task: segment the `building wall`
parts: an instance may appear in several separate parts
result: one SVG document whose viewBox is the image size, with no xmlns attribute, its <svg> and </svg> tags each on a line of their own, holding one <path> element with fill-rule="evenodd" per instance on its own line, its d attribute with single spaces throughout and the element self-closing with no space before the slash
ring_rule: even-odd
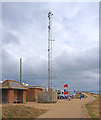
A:
<svg viewBox="0 0 101 120">
<path fill-rule="evenodd" d="M 35 92 L 33 88 L 29 88 L 27 92 L 26 93 L 26 100 L 29 101 L 35 101 Z"/>
<path fill-rule="evenodd" d="M 26 90 L 23 90 L 23 95 L 22 93 L 23 97 L 22 98 L 24 99 L 22 100 L 24 104 L 25 102 L 26 104 Z"/>
<path fill-rule="evenodd" d="M 34 88 L 29 88 L 29 89 L 26 94 L 26 97 L 27 101 L 37 101 L 38 99 L 38 91 L 42 91 L 42 89 Z"/>
<path fill-rule="evenodd" d="M 14 90 L 13 89 L 9 89 L 8 92 L 8 96 L 7 98 L 8 100 L 7 99 L 8 103 L 13 103 L 14 101 Z"/>
</svg>

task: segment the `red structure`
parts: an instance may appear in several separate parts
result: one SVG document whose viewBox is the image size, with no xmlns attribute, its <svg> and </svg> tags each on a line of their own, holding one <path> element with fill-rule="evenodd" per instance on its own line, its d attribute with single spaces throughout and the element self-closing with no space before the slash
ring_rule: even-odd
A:
<svg viewBox="0 0 101 120">
<path fill-rule="evenodd" d="M 28 90 L 26 94 L 26 97 L 27 101 L 37 101 L 38 99 L 38 91 L 44 91 L 45 89 L 45 88 L 38 86 L 28 86 Z"/>
<path fill-rule="evenodd" d="M 68 93 L 68 84 L 65 84 L 64 87 L 64 95 L 67 95 Z"/>
<path fill-rule="evenodd" d="M 64 92 L 65 95 L 69 93 L 68 92 Z"/>
<path fill-rule="evenodd" d="M 2 102 L 13 103 L 19 103 L 17 102 L 22 103 L 26 103 L 26 94 L 27 88 L 17 81 L 11 80 L 7 80 L 3 82 L 2 85 Z"/>
<path fill-rule="evenodd" d="M 65 83 L 64 88 L 69 86 L 67 85 L 69 84 L 66 84 Z"/>
</svg>

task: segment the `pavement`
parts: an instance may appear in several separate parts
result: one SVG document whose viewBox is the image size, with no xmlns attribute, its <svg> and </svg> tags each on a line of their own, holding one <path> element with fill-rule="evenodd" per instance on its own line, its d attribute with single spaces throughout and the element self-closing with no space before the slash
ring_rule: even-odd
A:
<svg viewBox="0 0 101 120">
<path fill-rule="evenodd" d="M 38 118 L 87 118 L 91 117 L 89 116 L 85 107 L 85 103 L 86 104 L 95 100 L 95 98 L 93 96 L 86 94 L 87 98 L 82 98 L 81 100 L 79 99 L 73 99 L 70 101 L 69 101 L 66 99 L 62 100 L 58 100 L 58 102 L 57 103 L 53 103 L 49 104 L 48 102 L 48 104 L 44 103 L 45 104 L 39 103 L 27 103 L 29 107 L 29 104 L 32 108 L 32 106 L 36 108 L 43 109 L 47 109 L 47 112 L 39 116 Z"/>
</svg>

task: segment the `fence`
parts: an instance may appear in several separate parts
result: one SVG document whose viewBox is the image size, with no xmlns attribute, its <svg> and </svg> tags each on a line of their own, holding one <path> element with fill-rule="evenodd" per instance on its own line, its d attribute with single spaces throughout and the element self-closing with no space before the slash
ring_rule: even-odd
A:
<svg viewBox="0 0 101 120">
<path fill-rule="evenodd" d="M 57 92 L 55 91 L 39 91 L 38 94 L 38 102 L 41 103 L 53 103 L 57 102 Z"/>
</svg>

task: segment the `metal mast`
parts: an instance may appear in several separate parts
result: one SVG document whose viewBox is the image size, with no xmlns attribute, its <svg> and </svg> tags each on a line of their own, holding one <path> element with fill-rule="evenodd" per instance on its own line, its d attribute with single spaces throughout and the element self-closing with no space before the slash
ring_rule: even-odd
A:
<svg viewBox="0 0 101 120">
<path fill-rule="evenodd" d="M 22 81 L 22 59 L 20 57 L 20 84 Z"/>
<path fill-rule="evenodd" d="M 52 40 L 53 42 L 52 37 L 52 15 L 53 15 L 50 11 L 48 14 L 49 23 L 48 28 L 48 91 L 52 89 Z"/>
</svg>

